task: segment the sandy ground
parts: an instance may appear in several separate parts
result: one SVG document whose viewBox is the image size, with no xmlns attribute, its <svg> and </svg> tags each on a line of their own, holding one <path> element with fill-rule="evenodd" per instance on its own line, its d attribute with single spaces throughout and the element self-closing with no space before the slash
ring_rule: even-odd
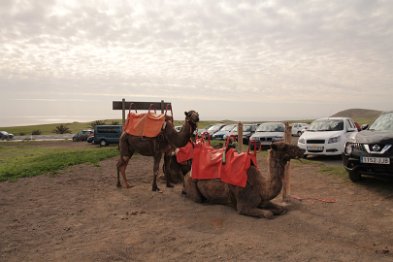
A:
<svg viewBox="0 0 393 262">
<path fill-rule="evenodd" d="M 115 166 L 116 158 L 101 162 L 99 166 L 85 164 L 68 168 L 58 173 L 0 183 L 0 261 L 393 261 L 393 182 L 368 178 L 363 184 L 353 184 L 345 178 L 319 173 L 319 166 L 311 164 L 292 164 L 291 194 L 307 199 L 301 201 L 292 199 L 289 204 L 289 213 L 270 220 L 242 216 L 229 206 L 197 204 L 182 196 L 180 184 L 174 188 L 166 188 L 162 180 L 159 184 L 164 193 L 151 192 L 152 168 L 152 158 L 137 155 L 130 162 L 127 172 L 129 182 L 135 187 L 116 189 Z M 327 203 L 320 200 L 334 199 L 336 203 Z M 281 197 L 275 200 L 279 204 Z M 261 161 L 262 169 L 265 164 Z"/>
</svg>

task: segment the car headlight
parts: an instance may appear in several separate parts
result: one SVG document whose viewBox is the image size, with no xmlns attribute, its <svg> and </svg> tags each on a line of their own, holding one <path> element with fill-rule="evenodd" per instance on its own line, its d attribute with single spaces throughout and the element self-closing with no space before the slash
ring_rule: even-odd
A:
<svg viewBox="0 0 393 262">
<path fill-rule="evenodd" d="M 340 141 L 340 137 L 339 136 L 337 137 L 333 137 L 328 140 L 328 144 L 338 143 Z"/>
<path fill-rule="evenodd" d="M 272 140 L 274 142 L 283 140 L 283 137 L 273 137 Z"/>
<path fill-rule="evenodd" d="M 305 144 L 305 139 L 303 138 L 301 138 L 297 141 L 301 144 Z"/>
<path fill-rule="evenodd" d="M 353 149 L 353 144 L 351 143 L 347 143 L 345 147 L 345 153 L 349 155 L 352 153 Z"/>
</svg>

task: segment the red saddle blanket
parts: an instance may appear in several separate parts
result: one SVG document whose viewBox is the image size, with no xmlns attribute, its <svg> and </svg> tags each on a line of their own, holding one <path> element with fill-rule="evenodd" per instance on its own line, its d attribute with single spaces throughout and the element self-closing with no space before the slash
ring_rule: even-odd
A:
<svg viewBox="0 0 393 262">
<path fill-rule="evenodd" d="M 192 142 L 188 142 L 185 146 L 177 149 L 176 156 L 176 160 L 178 163 L 182 163 L 189 160 L 193 158 L 194 150 L 194 146 Z"/>
<path fill-rule="evenodd" d="M 140 114 L 130 112 L 128 115 L 127 120 L 125 124 L 124 129 L 128 134 L 136 136 L 155 137 L 159 135 L 164 124 L 165 120 L 165 114 L 158 115 L 154 113 L 149 111 L 148 113 L 144 113 Z"/>
<path fill-rule="evenodd" d="M 244 187 L 246 186 L 247 178 L 247 171 L 252 163 L 257 167 L 256 154 L 244 153 L 237 153 L 235 149 L 231 148 L 226 152 L 224 157 L 225 148 L 216 149 L 212 148 L 208 143 L 201 142 L 203 143 L 196 143 L 194 149 L 194 153 L 192 165 L 192 174 L 191 172 L 192 179 L 221 179 L 223 182 L 237 186 Z"/>
</svg>

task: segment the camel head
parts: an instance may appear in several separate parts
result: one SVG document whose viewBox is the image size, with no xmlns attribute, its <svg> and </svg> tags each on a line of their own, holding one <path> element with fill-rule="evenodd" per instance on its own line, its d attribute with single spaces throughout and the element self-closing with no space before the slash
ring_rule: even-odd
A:
<svg viewBox="0 0 393 262">
<path fill-rule="evenodd" d="M 195 130 L 197 126 L 197 122 L 199 122 L 199 116 L 198 112 L 194 111 L 195 110 L 191 110 L 187 112 L 185 112 L 186 119 L 186 123 L 187 121 L 191 126 L 193 130 L 191 131 L 195 131 Z"/>
<path fill-rule="evenodd" d="M 284 165 L 291 159 L 298 159 L 302 157 L 303 157 L 305 150 L 301 149 L 295 145 L 288 144 L 281 142 L 277 143 L 274 143 L 271 145 L 272 153 L 271 157 L 275 159 Z"/>
</svg>

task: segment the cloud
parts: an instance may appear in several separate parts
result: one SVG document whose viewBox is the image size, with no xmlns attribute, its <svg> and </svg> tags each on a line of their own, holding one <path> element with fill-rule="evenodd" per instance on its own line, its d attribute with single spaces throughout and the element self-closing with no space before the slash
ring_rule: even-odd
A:
<svg viewBox="0 0 393 262">
<path fill-rule="evenodd" d="M 269 100 L 278 103 L 289 103 L 294 100 L 300 103 L 327 103 L 333 99 L 343 104 L 356 98 L 352 105 L 361 107 L 365 105 L 386 107 L 389 103 L 388 96 L 392 97 L 393 39 L 393 1 L 247 1 L 96 1 L 8 0 L 0 2 L 0 88 L 13 87 L 9 97 L 30 97 L 38 99 L 34 93 L 37 89 L 48 95 L 48 99 L 55 99 L 59 93 L 71 100 L 78 96 L 83 100 L 93 97 L 118 97 L 129 95 L 138 98 L 168 97 L 169 99 L 230 102 L 239 100 L 252 102 Z"/>
</svg>

